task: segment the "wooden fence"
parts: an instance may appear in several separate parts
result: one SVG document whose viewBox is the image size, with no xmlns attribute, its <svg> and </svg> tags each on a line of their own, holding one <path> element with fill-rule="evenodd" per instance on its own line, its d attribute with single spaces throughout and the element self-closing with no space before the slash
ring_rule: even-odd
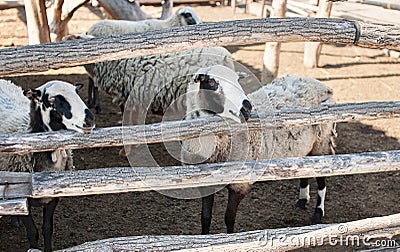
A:
<svg viewBox="0 0 400 252">
<path fill-rule="evenodd" d="M 130 34 L 85 40 L 79 40 L 4 49 L 0 50 L 0 76 L 79 65 L 95 62 L 205 47 L 273 41 L 310 41 L 352 44 L 368 47 L 400 49 L 400 28 L 392 25 L 380 24 L 368 24 L 360 22 L 336 19 L 283 18 L 279 19 L 258 19 L 243 21 L 231 21 L 168 29 L 160 31 Z M 162 190 L 234 183 L 287 179 L 306 177 L 343 175 L 400 170 L 400 150 L 393 151 L 329 156 L 321 156 L 213 164 L 161 167 L 137 167 L 134 171 L 129 167 L 120 167 L 64 172 L 22 173 L 0 172 L 0 192 L 3 199 L 0 203 L 0 214 L 27 214 L 26 197 L 38 198 L 155 190 Z M 238 124 L 228 129 L 218 117 L 180 122 L 168 122 L 149 125 L 97 129 L 91 134 L 86 135 L 70 132 L 56 132 L 0 136 L 0 153 L 25 154 L 29 152 L 52 150 L 63 147 L 73 149 L 151 143 L 180 140 L 196 137 L 205 130 L 218 134 L 223 134 L 242 131 L 289 127 L 322 123 L 400 117 L 400 101 L 390 102 L 375 102 L 329 105 L 318 107 L 259 112 L 258 118 L 252 118 L 246 126 Z M 237 249 L 268 250 L 294 249 L 308 245 L 295 245 L 282 241 L 272 245 L 259 240 L 265 232 L 284 233 L 299 239 L 308 235 L 314 235 L 318 237 L 338 231 L 338 225 L 346 225 L 347 229 L 341 236 L 363 233 L 379 237 L 398 234 L 400 229 L 399 213 L 394 215 L 357 221 L 352 223 L 321 225 L 307 227 L 257 231 L 227 235 L 189 236 L 126 237 L 85 244 L 67 251 L 135 249 L 165 250 L 184 249 L 200 251 L 213 249 L 230 250 Z M 236 173 L 232 180 L 228 173 Z M 127 133 L 122 140 L 122 130 Z"/>
</svg>

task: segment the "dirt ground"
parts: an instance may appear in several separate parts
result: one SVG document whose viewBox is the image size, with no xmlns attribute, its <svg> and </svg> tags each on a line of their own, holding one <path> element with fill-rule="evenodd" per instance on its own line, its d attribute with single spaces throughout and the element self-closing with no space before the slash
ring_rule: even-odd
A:
<svg viewBox="0 0 400 252">
<path fill-rule="evenodd" d="M 55 215 L 54 248 L 61 249 L 91 241 L 113 237 L 140 235 L 181 234 L 200 234 L 200 200 L 179 200 L 167 197 L 155 192 L 145 192 L 63 198 L 57 208 Z M 333 88 L 337 103 L 350 102 L 399 100 L 400 81 L 400 60 L 385 56 L 382 51 L 351 46 L 324 45 L 321 57 L 320 68 L 312 70 L 303 68 L 303 43 L 286 43 L 282 48 L 279 77 L 288 73 L 317 78 Z M 399 213 L 400 172 L 392 172 L 364 175 L 344 176 L 327 178 L 326 216 L 322 219 L 324 223 L 344 222 L 365 218 Z M 239 210 L 236 226 L 236 232 L 262 229 L 308 225 L 316 200 L 316 181 L 311 184 L 311 201 L 307 211 L 298 213 L 292 210 L 298 194 L 298 180 L 288 180 L 255 184 L 251 192 L 243 201 Z M 338 125 L 337 153 L 353 153 L 400 149 L 400 124 L 398 119 L 342 123 Z M 23 9 L 0 10 L 0 47 L 27 45 L 27 32 Z M 74 151 L 76 169 L 90 169 L 102 167 L 128 166 L 128 161 L 118 155 L 119 148 L 100 148 L 96 149 Z M 58 79 L 73 82 L 88 83 L 83 67 L 74 68 L 8 77 L 4 77 L 25 88 L 38 86 L 49 80 Z M 17 229 L 10 224 L 8 218 L 0 218 L 0 251 L 26 251 L 28 247 L 23 228 Z M 236 59 L 259 76 L 262 65 L 264 44 L 237 46 L 228 48 Z M 254 16 L 239 14 L 232 16 L 230 7 L 193 6 L 204 21 L 215 21 L 233 19 L 254 18 Z M 112 104 L 110 98 L 102 92 L 103 112 L 96 117 L 97 127 L 115 126 L 121 117 L 118 107 Z M 70 32 L 74 33 L 83 32 L 101 17 L 99 12 L 93 12 L 86 7 L 80 9 L 70 23 Z M 226 190 L 221 190 L 216 196 L 211 233 L 226 232 L 223 218 L 226 202 Z M 160 8 L 145 7 L 145 11 L 154 16 L 159 14 Z M 176 164 L 176 160 L 164 159 L 161 165 Z M 155 145 L 155 154 L 164 157 L 162 149 Z M 35 220 L 40 223 L 40 211 L 34 209 Z M 357 247 L 342 247 L 337 251 L 353 251 Z M 86 99 L 86 89 L 81 96 Z"/>
</svg>

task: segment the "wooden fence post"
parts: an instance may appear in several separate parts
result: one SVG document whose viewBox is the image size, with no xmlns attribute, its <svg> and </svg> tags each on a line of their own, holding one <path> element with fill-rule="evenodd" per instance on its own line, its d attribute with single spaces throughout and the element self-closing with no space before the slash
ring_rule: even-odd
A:
<svg viewBox="0 0 400 252">
<path fill-rule="evenodd" d="M 29 45 L 36 44 L 46 43 L 50 42 L 49 27 L 47 19 L 46 11 L 45 2 L 44 0 L 24 0 L 26 16 L 27 20 L 27 24 L 29 39 Z"/>
<path fill-rule="evenodd" d="M 318 67 L 319 60 L 321 49 L 322 51 L 322 44 L 319 42 L 306 42 L 305 44 L 303 60 L 304 64 L 305 67 L 309 68 L 313 68 Z M 316 17 L 323 18 L 329 18 L 330 16 L 332 6 L 332 2 L 329 2 L 325 0 L 321 0 L 319 4 L 319 8 Z"/>
<path fill-rule="evenodd" d="M 262 85 L 269 83 L 277 77 L 279 68 L 279 59 L 281 43 L 279 42 L 267 42 L 265 48 L 263 66 L 263 70 L 261 74 L 261 81 Z M 280 18 L 285 17 L 287 0 L 272 0 L 272 7 L 271 18 Z"/>
</svg>

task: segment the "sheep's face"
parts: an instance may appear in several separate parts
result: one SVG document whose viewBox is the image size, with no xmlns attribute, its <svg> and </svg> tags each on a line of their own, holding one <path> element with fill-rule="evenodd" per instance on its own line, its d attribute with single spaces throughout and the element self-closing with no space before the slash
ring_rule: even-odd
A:
<svg viewBox="0 0 400 252">
<path fill-rule="evenodd" d="M 199 84 L 198 93 L 196 97 L 196 102 L 199 109 L 204 112 L 210 114 L 217 114 L 222 117 L 232 119 L 237 122 L 242 122 L 247 121 L 250 116 L 252 106 L 240 85 L 238 81 L 239 77 L 237 73 L 226 67 L 221 65 L 214 66 L 200 69 L 195 75 L 194 82 Z"/>
<path fill-rule="evenodd" d="M 94 115 L 87 107 L 77 93 L 80 87 L 61 81 L 50 81 L 36 89 L 31 89 L 24 91 L 24 95 L 31 100 L 31 124 L 33 132 L 48 131 L 55 131 L 65 129 L 73 130 L 83 133 L 89 133 L 94 127 Z"/>
<path fill-rule="evenodd" d="M 196 14 L 194 10 L 195 9 L 193 9 L 189 7 L 184 7 L 186 8 L 183 8 L 178 11 L 178 15 L 180 16 L 182 26 L 189 25 L 194 25 L 202 23 L 202 22 Z"/>
</svg>

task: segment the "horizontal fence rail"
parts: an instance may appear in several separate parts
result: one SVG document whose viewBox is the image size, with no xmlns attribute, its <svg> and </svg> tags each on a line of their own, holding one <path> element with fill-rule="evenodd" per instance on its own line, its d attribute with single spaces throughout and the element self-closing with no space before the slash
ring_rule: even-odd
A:
<svg viewBox="0 0 400 252">
<path fill-rule="evenodd" d="M 21 198 L 21 199 L 1 200 L 0 201 L 0 217 L 3 215 L 27 215 L 29 214 L 28 207 L 28 203 L 26 198 Z"/>
<path fill-rule="evenodd" d="M 245 124 L 227 124 L 219 117 L 203 118 L 194 120 L 180 121 L 175 121 L 153 124 L 124 127 L 115 127 L 103 128 L 95 130 L 90 134 L 83 134 L 65 131 L 61 133 L 57 132 L 17 134 L 7 135 L 0 135 L 0 153 L 9 153 L 26 154 L 30 152 L 36 152 L 52 150 L 60 148 L 67 148 L 71 149 L 86 148 L 121 146 L 125 144 L 146 144 L 183 140 L 199 136 L 202 132 L 211 132 L 215 134 L 228 134 L 252 130 L 281 128 L 331 122 L 343 122 L 357 120 L 372 120 L 386 118 L 396 118 L 400 116 L 400 102 L 396 101 L 392 102 L 375 102 L 336 104 L 315 107 L 286 109 L 280 110 L 272 110 L 269 112 L 260 112 L 257 118 L 252 118 Z"/>
<path fill-rule="evenodd" d="M 328 18 L 270 18 L 266 19 L 240 20 L 200 24 L 195 26 L 179 27 L 147 32 L 118 35 L 82 40 L 67 41 L 4 49 L 0 50 L 0 76 L 33 71 L 41 71 L 81 65 L 90 63 L 127 58 L 206 47 L 221 46 L 268 42 L 302 42 L 309 41 L 333 43 L 353 44 L 366 47 L 396 49 L 400 49 L 400 27 L 386 24 L 372 24 L 356 21 Z"/>
<path fill-rule="evenodd" d="M 86 243 L 72 248 L 60 250 L 66 252 L 107 251 L 137 251 L 139 247 L 141 251 L 248 251 L 285 251 L 303 248 L 312 247 L 317 248 L 333 242 L 348 241 L 350 247 L 353 241 L 356 245 L 358 240 L 361 245 L 370 243 L 373 247 L 371 236 L 375 239 L 384 238 L 388 241 L 394 236 L 399 233 L 400 227 L 400 214 L 389 215 L 389 216 L 369 218 L 350 222 L 334 224 L 323 224 L 300 227 L 293 227 L 274 229 L 270 229 L 230 234 L 200 235 L 173 235 L 151 236 L 140 236 L 113 238 Z M 394 239 L 392 244 L 396 244 Z"/>
<path fill-rule="evenodd" d="M 396 171 L 400 170 L 400 150 L 394 151 L 328 156 L 309 156 L 305 157 L 236 162 L 230 162 L 210 164 L 161 167 L 123 167 L 68 171 L 62 172 L 39 172 L 30 174 L 32 180 L 23 184 L 19 178 L 15 184 L 11 179 L 7 182 L 7 190 L 3 190 L 3 198 L 33 197 L 38 198 L 77 196 L 138 191 L 163 190 L 169 190 L 228 184 L 313 177 L 324 176 L 333 176 L 377 172 Z M 28 173 L 0 172 L 0 176 L 18 177 L 20 173 L 24 179 Z"/>
</svg>

